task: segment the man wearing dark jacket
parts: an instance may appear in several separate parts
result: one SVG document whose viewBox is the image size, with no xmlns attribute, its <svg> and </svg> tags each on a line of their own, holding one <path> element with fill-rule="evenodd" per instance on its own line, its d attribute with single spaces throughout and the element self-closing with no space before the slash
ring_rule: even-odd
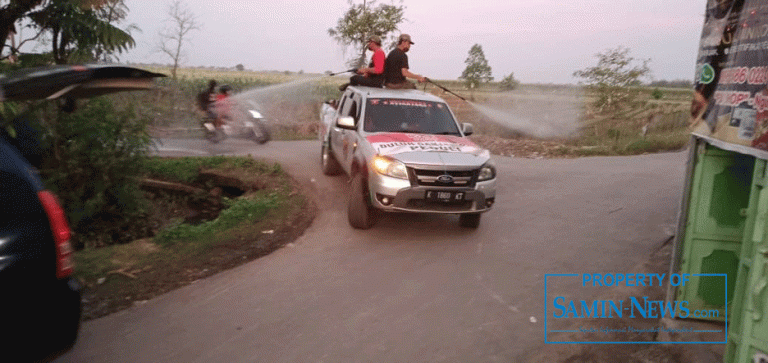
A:
<svg viewBox="0 0 768 363">
<path fill-rule="evenodd" d="M 413 43 L 409 34 L 401 34 L 398 40 L 397 47 L 390 52 L 386 59 L 384 73 L 386 88 L 401 89 L 405 88 L 414 89 L 417 87 L 412 82 L 408 82 L 406 78 L 416 79 L 421 83 L 426 82 L 426 78 L 420 75 L 410 72 L 407 53 Z"/>
</svg>

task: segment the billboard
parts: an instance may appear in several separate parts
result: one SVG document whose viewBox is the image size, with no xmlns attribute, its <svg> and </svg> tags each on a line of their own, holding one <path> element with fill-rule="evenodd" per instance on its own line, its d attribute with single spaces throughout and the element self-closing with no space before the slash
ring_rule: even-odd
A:
<svg viewBox="0 0 768 363">
<path fill-rule="evenodd" d="M 761 0 L 708 0 L 696 67 L 694 100 L 692 105 L 693 123 L 693 133 L 698 136 L 719 140 L 728 144 L 735 145 L 749 153 L 764 155 L 768 147 L 768 2 Z"/>
</svg>

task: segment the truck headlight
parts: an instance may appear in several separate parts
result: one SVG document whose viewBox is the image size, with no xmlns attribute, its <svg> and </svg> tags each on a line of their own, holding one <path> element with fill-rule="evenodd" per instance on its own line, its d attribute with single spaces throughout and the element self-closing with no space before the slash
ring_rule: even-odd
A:
<svg viewBox="0 0 768 363">
<path fill-rule="evenodd" d="M 372 161 L 372 167 L 377 173 L 388 176 L 401 179 L 408 179 L 407 169 L 403 163 L 388 157 L 380 156 L 375 156 Z"/>
<path fill-rule="evenodd" d="M 478 175 L 478 181 L 485 181 L 493 179 L 496 177 L 496 172 L 495 167 L 493 164 L 489 163 L 483 166 L 480 170 L 479 174 Z"/>
</svg>

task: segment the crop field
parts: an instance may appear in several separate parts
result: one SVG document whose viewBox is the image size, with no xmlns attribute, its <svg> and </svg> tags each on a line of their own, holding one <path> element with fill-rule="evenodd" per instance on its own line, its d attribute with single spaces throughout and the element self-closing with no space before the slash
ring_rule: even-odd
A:
<svg viewBox="0 0 768 363">
<path fill-rule="evenodd" d="M 688 110 L 692 94 L 691 89 L 640 87 L 642 106 L 610 115 L 597 114 L 591 107 L 593 97 L 578 85 L 522 84 L 512 91 L 502 91 L 497 83 L 490 83 L 471 90 L 458 80 L 433 80 L 438 84 L 465 98 L 465 101 L 429 83 L 418 85 L 420 89 L 440 96 L 449 103 L 459 121 L 475 124 L 475 141 L 490 149 L 496 154 L 533 157 L 566 157 L 596 155 L 619 155 L 680 149 L 686 145 L 689 136 L 688 123 Z M 205 88 L 209 79 L 232 86 L 237 98 L 247 98 L 265 117 L 276 139 L 310 139 L 316 137 L 321 101 L 339 98 L 338 85 L 347 81 L 349 75 L 331 77 L 321 74 L 307 74 L 291 72 L 264 72 L 186 68 L 178 69 L 177 81 L 171 80 L 169 68 L 142 67 L 169 76 L 160 80 L 155 91 L 136 94 L 143 114 L 151 118 L 155 136 L 199 137 L 200 117 L 194 102 L 195 95 Z"/>
</svg>

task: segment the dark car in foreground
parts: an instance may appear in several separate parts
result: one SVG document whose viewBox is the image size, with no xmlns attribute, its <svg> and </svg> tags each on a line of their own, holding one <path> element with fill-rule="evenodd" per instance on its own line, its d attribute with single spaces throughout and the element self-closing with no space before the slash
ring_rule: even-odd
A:
<svg viewBox="0 0 768 363">
<path fill-rule="evenodd" d="M 41 158 L 41 150 L 36 132 L 22 116 L 13 120 L 0 119 L 0 362 L 30 361 L 44 359 L 73 347 L 78 335 L 81 312 L 81 286 L 74 277 L 73 252 L 70 242 L 71 231 L 62 207 L 54 194 L 46 190 L 36 168 Z M 149 88 L 153 77 L 164 76 L 129 67 L 113 66 L 60 66 L 25 70 L 16 74 L 0 76 L 0 101 L 7 102 L 66 97 L 68 101 L 112 92 Z"/>
<path fill-rule="evenodd" d="M 0 344 L 7 347 L 0 354 L 13 357 L 10 361 L 42 358 L 48 353 L 68 348 L 76 340 L 80 318 L 80 284 L 73 278 L 72 249 L 69 242 L 70 230 L 63 211 L 55 196 L 45 189 L 35 169 L 12 142 L 6 132 L 0 143 L 0 239 L 0 315 L 3 322 L 0 329 L 6 337 Z"/>
</svg>

